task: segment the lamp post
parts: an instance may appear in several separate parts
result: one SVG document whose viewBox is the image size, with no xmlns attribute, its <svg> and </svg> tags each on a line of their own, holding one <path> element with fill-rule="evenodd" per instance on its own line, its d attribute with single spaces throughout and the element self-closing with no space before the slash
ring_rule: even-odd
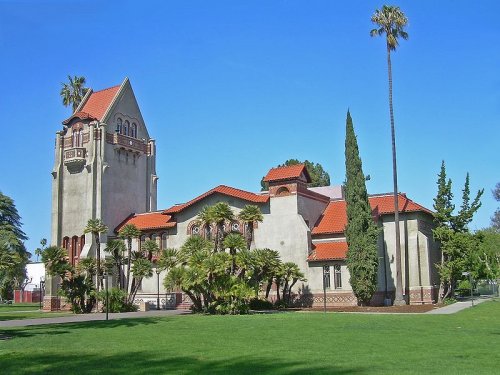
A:
<svg viewBox="0 0 500 375">
<path fill-rule="evenodd" d="M 156 310 L 160 310 L 160 305 L 159 288 L 159 283 L 160 285 L 159 279 L 159 275 L 161 271 L 157 264 L 155 271 L 157 275 L 157 299 Z"/>
<path fill-rule="evenodd" d="M 324 264 L 323 269 L 323 306 L 324 313 L 326 313 L 326 293 L 327 281 L 327 277 L 329 277 L 329 266 Z"/>
</svg>

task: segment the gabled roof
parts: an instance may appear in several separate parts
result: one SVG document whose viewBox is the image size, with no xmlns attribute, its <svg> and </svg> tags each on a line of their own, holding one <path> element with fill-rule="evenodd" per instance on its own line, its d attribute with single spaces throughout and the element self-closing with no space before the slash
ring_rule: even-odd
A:
<svg viewBox="0 0 500 375">
<path fill-rule="evenodd" d="M 96 120 L 97 119 L 88 113 L 80 111 L 79 111 L 75 113 L 70 117 L 62 122 L 65 126 L 66 125 L 71 122 L 74 118 L 78 118 L 82 120 L 88 119 L 92 120 Z"/>
<path fill-rule="evenodd" d="M 139 230 L 163 229 L 175 227 L 176 222 L 170 220 L 173 218 L 169 215 L 165 215 L 160 211 L 156 211 L 158 212 L 153 212 L 137 214 L 132 214 L 115 228 L 115 232 L 118 233 L 122 227 L 128 224 L 132 224 L 136 226 Z"/>
<path fill-rule="evenodd" d="M 249 192 L 224 185 L 220 185 L 191 200 L 186 203 L 173 206 L 163 211 L 163 214 L 172 214 L 180 212 L 207 197 L 213 194 L 219 193 L 220 194 L 237 198 L 250 202 L 255 203 L 266 203 L 269 199 L 269 195 L 261 195 Z"/>
<path fill-rule="evenodd" d="M 314 248 L 308 257 L 308 262 L 320 261 L 333 260 L 342 260 L 346 259 L 346 255 L 348 250 L 347 242 L 343 241 L 337 242 L 330 242 L 313 244 Z"/>
<path fill-rule="evenodd" d="M 263 180 L 265 182 L 277 181 L 281 181 L 300 178 L 303 173 L 307 182 L 311 182 L 310 176 L 304 164 L 297 164 L 295 165 L 285 166 L 273 168 L 266 175 Z"/>
<path fill-rule="evenodd" d="M 316 224 L 312 231 L 312 235 L 319 234 L 328 234 L 343 233 L 347 222 L 346 204 L 345 200 L 337 200 L 335 201 L 331 201 Z M 386 214 L 392 214 L 395 212 L 394 205 L 394 198 L 392 194 L 370 196 L 369 201 L 372 211 L 373 216 L 375 217 Z M 403 194 L 399 193 L 398 198 L 399 212 L 424 212 L 430 214 L 433 212 L 408 198 Z"/>
<path fill-rule="evenodd" d="M 94 118 L 101 121 L 113 102 L 114 99 L 122 85 L 117 85 L 117 86 L 94 92 L 93 91 L 80 109 L 79 107 L 79 111 L 87 113 Z"/>
</svg>

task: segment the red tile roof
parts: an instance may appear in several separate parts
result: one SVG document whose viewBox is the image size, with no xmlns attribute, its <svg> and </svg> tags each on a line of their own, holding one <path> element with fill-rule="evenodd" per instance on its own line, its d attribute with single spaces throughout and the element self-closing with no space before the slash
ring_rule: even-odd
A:
<svg viewBox="0 0 500 375">
<path fill-rule="evenodd" d="M 275 181 L 279 181 L 299 178 L 304 172 L 307 182 L 311 182 L 310 176 L 304 164 L 296 164 L 296 165 L 277 167 L 270 170 L 264 178 L 263 181 L 266 182 Z"/>
<path fill-rule="evenodd" d="M 100 91 L 92 92 L 90 96 L 86 101 L 80 111 L 88 114 L 92 117 L 101 120 L 108 109 L 120 88 L 122 86 L 120 85 L 109 88 Z"/>
<path fill-rule="evenodd" d="M 347 223 L 346 204 L 345 200 L 339 200 L 330 202 L 315 226 L 312 231 L 312 234 L 319 234 L 342 233 L 344 230 Z M 369 202 L 372 209 L 372 212 L 375 217 L 385 214 L 390 214 L 394 213 L 394 198 L 392 194 L 388 195 L 374 196 L 369 197 Z M 408 198 L 403 194 L 399 194 L 398 198 L 399 212 L 415 212 L 420 211 L 432 214 L 432 211 L 431 211 Z"/>
<path fill-rule="evenodd" d="M 343 241 L 338 242 L 333 242 L 321 243 L 313 244 L 314 249 L 308 257 L 309 262 L 317 261 L 334 260 L 341 260 L 345 259 L 347 254 L 348 248 L 347 242 Z"/>
<path fill-rule="evenodd" d="M 266 203 L 269 199 L 269 195 L 261 195 L 230 187 L 224 185 L 220 185 L 205 193 L 183 204 L 173 206 L 163 211 L 164 214 L 171 214 L 179 212 L 203 199 L 213 194 L 217 193 L 237 198 L 254 203 Z"/>
<path fill-rule="evenodd" d="M 176 223 L 175 221 L 169 221 L 173 218 L 169 215 L 165 215 L 160 212 L 148 212 L 150 213 L 134 214 L 131 215 L 119 225 L 116 227 L 115 232 L 119 232 L 122 227 L 127 224 L 134 224 L 137 228 L 141 230 L 160 229 L 170 228 L 175 227 Z"/>
</svg>

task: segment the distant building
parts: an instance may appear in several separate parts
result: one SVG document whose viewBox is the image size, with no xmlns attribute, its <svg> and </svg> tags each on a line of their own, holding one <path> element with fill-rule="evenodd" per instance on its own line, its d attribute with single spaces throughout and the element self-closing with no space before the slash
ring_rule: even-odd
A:
<svg viewBox="0 0 500 375">
<path fill-rule="evenodd" d="M 14 302 L 17 303 L 35 302 L 39 302 L 42 295 L 41 290 L 41 281 L 45 282 L 45 265 L 41 262 L 34 262 L 26 264 L 26 279 L 24 283 L 23 282 L 24 288 L 23 290 L 18 289 L 14 290 Z"/>
<path fill-rule="evenodd" d="M 156 210 L 156 200 L 155 143 L 148 133 L 130 84 L 127 78 L 122 85 L 96 92 L 90 91 L 72 116 L 63 122 L 63 130 L 57 133 L 53 177 L 52 244 L 67 248 L 73 265 L 81 258 L 96 255 L 92 235 L 82 233 L 89 218 L 100 218 L 109 226 L 109 232 L 100 236 L 103 248 L 109 239 L 115 238 L 120 228 L 127 223 L 135 224 L 144 234 L 132 244 L 137 250 L 147 238 L 155 240 L 161 248 L 179 248 L 189 236 L 205 234 L 196 218 L 202 207 L 222 201 L 228 203 L 236 215 L 247 203 L 259 206 L 265 219 L 255 227 L 252 248 L 269 248 L 279 251 L 283 260 L 297 263 L 309 281 L 296 286 L 294 293 L 306 304 L 313 306 L 323 306 L 323 279 L 326 283 L 326 302 L 328 306 L 356 305 L 357 301 L 352 292 L 345 260 L 347 249 L 344 231 L 346 223 L 346 204 L 340 186 L 307 188 L 310 177 L 304 165 L 297 165 L 271 169 L 264 179 L 269 185 L 269 191 L 254 193 L 227 186 L 218 186 L 185 203 L 162 210 Z M 408 198 L 403 193 L 399 197 L 403 278 L 403 289 L 411 304 L 431 303 L 436 297 L 438 280 L 434 265 L 439 259 L 439 251 L 432 238 L 433 219 L 431 211 Z M 392 193 L 373 195 L 369 198 L 375 221 L 382 230 L 379 239 L 379 256 L 378 289 L 372 302 L 381 305 L 386 298 L 393 299 L 395 287 L 394 200 Z M 156 301 L 156 276 L 143 281 L 137 297 L 138 301 Z M 55 308 L 55 280 L 47 286 L 46 309 Z M 244 225 L 236 220 L 226 225 L 233 231 L 244 231 Z"/>
</svg>

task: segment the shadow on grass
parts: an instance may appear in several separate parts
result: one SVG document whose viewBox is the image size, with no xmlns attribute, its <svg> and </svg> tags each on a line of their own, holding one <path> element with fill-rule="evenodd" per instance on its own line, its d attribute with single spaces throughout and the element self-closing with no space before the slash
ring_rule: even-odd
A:
<svg viewBox="0 0 500 375">
<path fill-rule="evenodd" d="M 155 324 L 161 319 L 163 323 L 169 319 L 154 317 L 150 318 L 142 318 L 120 319 L 106 321 L 101 320 L 67 323 L 59 323 L 43 325 L 37 325 L 22 327 L 0 327 L 0 332 L 11 338 L 22 338 L 31 337 L 39 335 L 57 335 L 69 333 L 73 333 L 77 330 L 81 329 L 88 330 L 89 328 L 102 329 L 122 327 L 132 327 L 144 325 Z"/>
<path fill-rule="evenodd" d="M 164 353 L 154 356 L 149 352 L 130 352 L 112 355 L 101 354 L 97 356 L 85 355 L 69 355 L 53 354 L 49 352 L 44 355 L 36 354 L 30 356 L 27 362 L 25 354 L 5 355 L 1 371 L 6 374 L 70 374 L 74 373 L 95 374 L 173 374 L 177 373 L 186 374 L 275 374 L 279 375 L 318 374 L 356 374 L 369 372 L 368 368 L 341 368 L 332 363 L 327 365 L 312 365 L 305 360 L 285 361 L 278 359 L 251 357 L 238 357 L 219 359 L 201 358 L 186 356 L 174 356 Z"/>
</svg>

